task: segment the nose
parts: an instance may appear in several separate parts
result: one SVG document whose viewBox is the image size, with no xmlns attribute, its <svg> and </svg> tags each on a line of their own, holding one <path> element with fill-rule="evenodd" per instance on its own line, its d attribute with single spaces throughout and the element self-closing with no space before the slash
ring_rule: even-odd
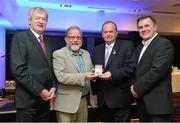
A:
<svg viewBox="0 0 180 123">
<path fill-rule="evenodd" d="M 40 23 L 43 23 L 43 19 L 41 17 L 39 20 Z"/>
<path fill-rule="evenodd" d="M 78 38 L 75 36 L 74 39 L 76 42 Z"/>
<path fill-rule="evenodd" d="M 76 38 L 72 41 L 75 43 L 78 41 Z"/>
<path fill-rule="evenodd" d="M 39 20 L 39 24 L 40 22 L 41 24 L 45 23 L 45 19 L 43 18 L 39 18 L 38 22 Z"/>
<path fill-rule="evenodd" d="M 109 32 L 106 33 L 107 37 L 108 36 L 112 34 Z"/>
<path fill-rule="evenodd" d="M 147 28 L 144 27 L 140 28 L 140 31 L 146 31 L 146 29 Z"/>
</svg>

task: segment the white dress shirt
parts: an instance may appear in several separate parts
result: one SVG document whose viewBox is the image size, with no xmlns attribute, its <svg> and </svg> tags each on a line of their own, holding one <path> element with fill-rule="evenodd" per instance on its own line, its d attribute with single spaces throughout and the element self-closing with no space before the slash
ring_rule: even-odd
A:
<svg viewBox="0 0 180 123">
<path fill-rule="evenodd" d="M 146 41 L 142 40 L 144 41 L 142 41 L 143 47 L 140 54 L 138 61 L 139 62 L 142 56 L 149 45 L 158 33 L 156 33 L 153 37 Z"/>
</svg>

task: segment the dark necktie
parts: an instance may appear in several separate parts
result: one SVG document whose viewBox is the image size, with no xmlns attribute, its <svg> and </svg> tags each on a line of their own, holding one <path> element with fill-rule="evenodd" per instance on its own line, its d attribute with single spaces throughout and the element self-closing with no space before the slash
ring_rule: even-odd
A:
<svg viewBox="0 0 180 123">
<path fill-rule="evenodd" d="M 47 56 L 46 47 L 42 36 L 41 35 L 37 38 L 39 38 L 40 44 L 42 48 L 45 55 Z"/>
</svg>

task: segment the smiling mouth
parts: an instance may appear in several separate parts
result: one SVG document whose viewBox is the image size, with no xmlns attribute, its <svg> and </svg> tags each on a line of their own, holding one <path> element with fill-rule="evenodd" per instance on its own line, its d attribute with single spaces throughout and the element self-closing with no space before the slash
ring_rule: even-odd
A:
<svg viewBox="0 0 180 123">
<path fill-rule="evenodd" d="M 143 33 L 143 35 L 146 35 L 150 33 L 148 33 Z"/>
<path fill-rule="evenodd" d="M 78 44 L 71 44 L 74 45 L 80 45 Z"/>
<path fill-rule="evenodd" d="M 37 26 L 42 28 L 44 26 L 42 25 L 37 25 Z"/>
</svg>

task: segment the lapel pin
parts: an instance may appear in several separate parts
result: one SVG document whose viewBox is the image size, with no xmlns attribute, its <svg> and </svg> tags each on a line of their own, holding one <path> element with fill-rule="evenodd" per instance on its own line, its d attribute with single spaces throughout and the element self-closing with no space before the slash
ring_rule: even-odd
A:
<svg viewBox="0 0 180 123">
<path fill-rule="evenodd" d="M 113 50 L 113 55 L 117 54 L 116 53 L 116 50 Z"/>
</svg>

